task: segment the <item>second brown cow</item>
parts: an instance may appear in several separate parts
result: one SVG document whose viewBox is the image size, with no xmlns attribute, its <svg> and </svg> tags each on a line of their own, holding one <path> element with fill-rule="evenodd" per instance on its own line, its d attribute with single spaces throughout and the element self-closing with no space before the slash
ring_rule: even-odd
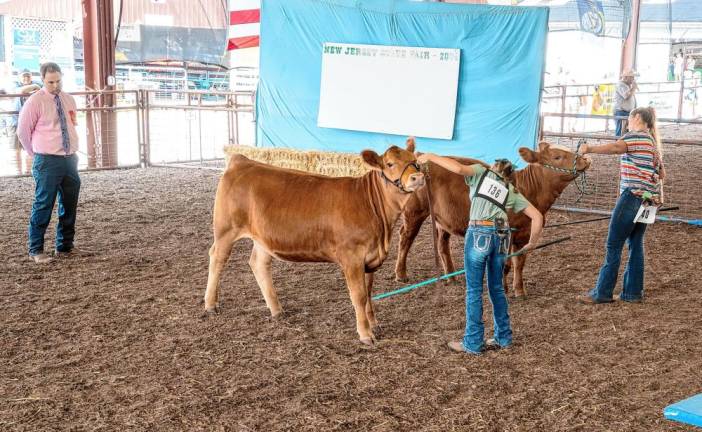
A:
<svg viewBox="0 0 702 432">
<path fill-rule="evenodd" d="M 581 173 L 590 167 L 590 159 L 578 155 L 575 166 L 576 154 L 566 148 L 541 142 L 537 152 L 524 147 L 519 149 L 520 155 L 530 165 L 515 172 L 510 180 L 520 193 L 540 211 L 544 216 L 567 186 Z M 445 273 L 455 272 L 450 253 L 449 240 L 451 235 L 464 237 L 468 225 L 470 209 L 470 201 L 468 189 L 462 176 L 453 173 L 435 164 L 429 164 L 429 184 L 438 231 L 438 249 Z M 417 191 L 410 199 L 403 212 L 403 223 L 401 228 L 395 272 L 397 281 L 407 281 L 406 261 L 408 252 L 423 222 L 429 215 L 429 206 L 425 186 Z M 508 212 L 509 224 L 513 229 L 511 252 L 518 250 L 528 243 L 530 231 L 530 219 L 525 215 Z M 526 297 L 523 279 L 523 270 L 526 259 L 526 254 L 511 258 L 514 267 L 513 284 L 515 297 Z M 482 161 L 465 158 L 455 158 L 463 164 L 479 163 L 486 166 Z M 506 264 L 505 275 L 509 272 L 510 263 Z M 574 165 L 577 173 L 572 172 Z"/>
</svg>

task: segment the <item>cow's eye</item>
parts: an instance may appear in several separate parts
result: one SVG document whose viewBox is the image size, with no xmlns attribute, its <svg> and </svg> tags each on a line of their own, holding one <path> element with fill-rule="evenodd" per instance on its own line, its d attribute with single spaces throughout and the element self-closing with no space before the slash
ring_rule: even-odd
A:
<svg viewBox="0 0 702 432">
<path fill-rule="evenodd" d="M 394 165 L 393 163 L 389 162 L 386 164 L 388 168 L 392 168 Z"/>
</svg>

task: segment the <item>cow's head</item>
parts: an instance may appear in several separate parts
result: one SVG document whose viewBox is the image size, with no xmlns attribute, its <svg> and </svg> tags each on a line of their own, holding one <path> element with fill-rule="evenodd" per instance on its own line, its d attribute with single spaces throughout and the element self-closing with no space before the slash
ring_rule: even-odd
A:
<svg viewBox="0 0 702 432">
<path fill-rule="evenodd" d="M 413 137 L 409 137 L 406 143 L 406 149 L 402 149 L 396 146 L 392 146 L 386 150 L 382 156 L 371 150 L 365 150 L 361 152 L 362 159 L 364 163 L 369 169 L 377 171 L 387 180 L 398 188 L 402 192 L 409 193 L 414 191 L 425 184 L 424 175 L 420 170 L 414 154 L 415 148 L 415 141 Z"/>
<path fill-rule="evenodd" d="M 519 152 L 522 159 L 529 163 L 537 163 L 553 170 L 561 173 L 565 176 L 576 177 L 590 167 L 591 161 L 589 157 L 581 155 L 577 155 L 572 151 L 564 147 L 558 145 L 554 145 L 544 142 L 540 142 L 538 152 L 525 147 L 520 147 Z"/>
</svg>

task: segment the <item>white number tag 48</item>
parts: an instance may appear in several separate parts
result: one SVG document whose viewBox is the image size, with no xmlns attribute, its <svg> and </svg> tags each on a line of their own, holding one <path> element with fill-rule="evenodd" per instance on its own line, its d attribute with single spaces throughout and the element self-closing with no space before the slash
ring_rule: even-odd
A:
<svg viewBox="0 0 702 432">
<path fill-rule="evenodd" d="M 653 224 L 655 221 L 657 207 L 653 205 L 647 206 L 649 205 L 642 204 L 639 209 L 635 217 L 634 222 L 637 223 Z"/>
</svg>

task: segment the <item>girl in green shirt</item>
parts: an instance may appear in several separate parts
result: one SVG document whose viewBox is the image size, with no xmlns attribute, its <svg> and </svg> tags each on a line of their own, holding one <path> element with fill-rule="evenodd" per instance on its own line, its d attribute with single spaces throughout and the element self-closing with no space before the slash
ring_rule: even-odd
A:
<svg viewBox="0 0 702 432">
<path fill-rule="evenodd" d="M 457 174 L 463 175 L 468 186 L 471 200 L 470 219 L 465 238 L 464 260 L 466 275 L 466 325 L 463 340 L 448 343 L 449 348 L 455 351 L 478 355 L 488 347 L 507 348 L 512 344 L 512 333 L 508 311 L 508 305 L 502 281 L 506 254 L 509 241 L 509 228 L 507 224 L 507 210 L 524 213 L 531 218 L 531 231 L 530 242 L 524 247 L 524 251 L 532 249 L 538 241 L 543 227 L 543 215 L 521 195 L 507 180 L 512 172 L 512 165 L 507 159 L 499 159 L 488 169 L 479 164 L 469 165 L 462 164 L 453 159 L 427 153 L 417 157 L 418 163 L 433 162 Z M 493 306 L 494 338 L 485 342 L 484 333 L 482 296 L 483 290 L 483 279 L 487 269 L 488 295 Z"/>
</svg>

